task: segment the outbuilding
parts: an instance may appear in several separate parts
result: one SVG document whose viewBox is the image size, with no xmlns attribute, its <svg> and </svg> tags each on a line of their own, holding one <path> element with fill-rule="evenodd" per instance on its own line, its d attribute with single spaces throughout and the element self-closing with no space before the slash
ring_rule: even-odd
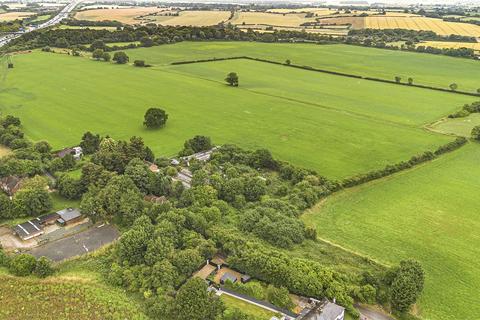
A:
<svg viewBox="0 0 480 320">
<path fill-rule="evenodd" d="M 57 220 L 58 223 L 63 226 L 71 224 L 80 221 L 83 217 L 79 209 L 73 208 L 69 208 L 56 212 L 60 216 Z"/>
<path fill-rule="evenodd" d="M 235 275 L 228 272 L 227 272 L 221 277 L 220 282 L 221 284 L 225 284 L 228 280 L 229 281 L 233 283 L 237 282 L 237 277 Z"/>
<path fill-rule="evenodd" d="M 25 241 L 31 239 L 40 235 L 44 233 L 42 227 L 39 222 L 35 219 L 34 219 L 21 224 L 16 225 L 13 229 L 15 234 L 19 236 L 21 239 Z"/>
</svg>

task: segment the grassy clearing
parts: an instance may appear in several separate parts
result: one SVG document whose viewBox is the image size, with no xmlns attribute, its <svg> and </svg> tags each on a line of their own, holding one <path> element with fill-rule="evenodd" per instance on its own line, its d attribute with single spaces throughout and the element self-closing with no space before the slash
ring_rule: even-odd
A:
<svg viewBox="0 0 480 320">
<path fill-rule="evenodd" d="M 360 85 L 371 94 L 363 95 L 359 93 L 334 88 L 350 81 L 340 76 L 336 82 L 328 75 L 256 62 L 234 62 L 219 71 L 216 63 L 204 65 L 212 67 L 209 73 L 219 76 L 216 82 L 202 76 L 200 65 L 191 67 L 193 73 L 185 74 L 182 66 L 163 68 L 137 68 L 99 62 L 68 56 L 36 52 L 32 54 L 15 56 L 16 68 L 9 72 L 0 95 L 0 110 L 5 113 L 11 113 L 21 117 L 27 136 L 33 140 L 47 139 L 55 149 L 78 143 L 83 133 L 88 130 L 119 139 L 127 139 L 134 135 L 141 135 L 157 155 L 174 155 L 185 140 L 197 134 L 209 135 L 217 143 L 235 143 L 246 148 L 268 148 L 278 157 L 301 166 L 312 168 L 329 177 L 340 178 L 382 167 L 389 163 L 407 159 L 414 154 L 432 149 L 447 142 L 450 138 L 408 126 L 393 124 L 382 119 L 361 112 L 369 113 L 370 101 L 379 101 L 378 95 L 391 105 L 401 102 L 389 100 L 390 96 L 402 97 L 397 90 L 414 90 L 393 85 L 370 82 Z M 145 110 L 152 106 L 163 106 L 170 115 L 168 125 L 160 130 L 147 130 L 142 125 Z M 231 71 L 230 67 L 244 69 L 245 75 L 239 88 L 231 88 L 224 85 L 225 70 Z M 458 96 L 440 94 L 430 102 L 440 107 L 449 98 L 456 109 Z M 279 91 L 292 92 L 285 79 L 296 78 L 290 85 L 298 86 L 300 93 L 286 96 Z M 282 77 L 269 77 L 273 70 L 283 73 Z M 325 96 L 310 98 L 316 89 Z M 432 99 L 431 92 L 425 90 L 425 99 Z M 355 103 L 359 114 L 349 111 L 347 107 L 356 108 Z M 413 94 L 402 99 L 415 99 Z M 367 89 L 370 84 L 376 89 Z M 45 76 L 54 73 L 55 77 Z M 306 89 L 302 92 L 302 84 Z"/>
<path fill-rule="evenodd" d="M 122 291 L 101 285 L 97 283 L 74 282 L 57 278 L 49 278 L 45 280 L 41 280 L 30 278 L 22 278 L 0 275 L 0 296 L 2 303 L 0 310 L 0 318 L 12 320 L 33 318 L 41 320 L 51 319 L 54 314 L 56 319 L 86 319 L 90 320 L 99 319 L 148 319 L 133 302 Z"/>
<path fill-rule="evenodd" d="M 450 119 L 446 119 L 434 125 L 432 129 L 439 132 L 449 134 L 453 134 L 466 137 L 470 137 L 473 127 L 480 125 L 480 114 L 475 114 L 475 113 L 468 116 L 469 117 Z"/>
<path fill-rule="evenodd" d="M 228 309 L 232 309 L 236 308 L 249 315 L 254 317 L 259 320 L 268 320 L 277 314 L 243 301 L 227 295 L 223 294 L 220 299 L 224 302 L 228 313 Z"/>
<path fill-rule="evenodd" d="M 307 224 L 316 226 L 320 237 L 341 244 L 347 248 L 378 259 L 386 263 L 396 263 L 400 260 L 411 257 L 419 260 L 424 266 L 426 273 L 426 283 L 424 292 L 419 304 L 422 317 L 429 319 L 469 319 L 472 315 L 480 314 L 480 306 L 477 301 L 480 284 L 480 264 L 478 259 L 480 246 L 477 196 L 480 185 L 480 170 L 478 166 L 480 158 L 480 144 L 471 143 L 455 152 L 445 155 L 435 161 L 385 179 L 341 192 L 331 197 L 324 203 L 306 213 L 303 218 Z"/>
<path fill-rule="evenodd" d="M 81 201 L 77 200 L 69 200 L 64 198 L 56 192 L 50 194 L 52 198 L 53 206 L 52 211 L 58 211 L 67 208 L 74 208 L 79 207 Z"/>
<path fill-rule="evenodd" d="M 273 44 L 253 42 L 184 42 L 172 45 L 167 45 L 151 48 L 140 48 L 127 51 L 132 60 L 140 59 L 156 65 L 167 64 L 177 61 L 238 56 L 244 55 L 284 62 L 289 58 L 293 64 L 310 66 L 323 69 L 391 80 L 397 75 L 402 77 L 405 83 L 408 77 L 412 77 L 415 83 L 446 88 L 453 82 L 459 84 L 459 89 L 474 92 L 480 87 L 480 62 L 472 60 L 425 54 L 343 45 L 286 44 L 278 43 Z"/>
</svg>

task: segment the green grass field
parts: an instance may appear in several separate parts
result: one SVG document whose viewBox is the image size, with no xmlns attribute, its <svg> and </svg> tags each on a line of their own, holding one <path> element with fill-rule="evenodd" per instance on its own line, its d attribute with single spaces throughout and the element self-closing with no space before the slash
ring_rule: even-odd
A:
<svg viewBox="0 0 480 320">
<path fill-rule="evenodd" d="M 423 54 L 345 45 L 286 44 L 278 43 L 273 44 L 254 42 L 184 42 L 172 45 L 165 45 L 153 48 L 142 48 L 127 50 L 132 60 L 140 59 L 152 64 L 167 64 L 177 61 L 249 55 L 253 57 L 274 60 L 280 62 L 290 59 L 293 64 L 310 66 L 328 70 L 393 80 L 395 76 L 401 76 L 404 83 L 411 76 L 415 83 L 447 88 L 453 82 L 457 83 L 460 90 L 475 92 L 480 86 L 480 62 L 473 60 Z"/>
<path fill-rule="evenodd" d="M 444 156 L 432 162 L 387 178 L 337 193 L 331 197 L 324 203 L 306 213 L 303 217 L 307 224 L 316 226 L 319 237 L 338 243 L 347 248 L 391 264 L 410 257 L 418 259 L 426 269 L 426 285 L 419 304 L 422 317 L 426 319 L 475 319 L 480 313 L 480 306 L 478 302 L 480 283 L 480 246 L 478 210 L 478 192 L 480 185 L 480 144 L 471 143 L 455 152 Z"/>
<path fill-rule="evenodd" d="M 472 129 L 476 126 L 480 126 L 480 114 L 475 113 L 468 116 L 469 117 L 451 119 L 447 119 L 434 125 L 432 129 L 439 132 L 449 134 L 453 134 L 466 137 L 470 137 Z"/>
<path fill-rule="evenodd" d="M 0 318 L 13 320 L 34 318 L 39 320 L 56 319 L 62 320 L 71 319 L 105 320 L 126 319 L 148 319 L 139 309 L 121 290 L 115 289 L 98 284 L 81 281 L 77 278 L 77 282 L 72 282 L 71 279 L 51 278 L 44 280 L 29 278 L 22 278 L 0 275 L 0 299 L 2 306 L 0 310 Z"/>
<path fill-rule="evenodd" d="M 448 142 L 451 138 L 428 132 L 414 126 L 457 109 L 464 102 L 472 101 L 470 97 L 347 78 L 251 61 L 231 61 L 192 65 L 146 68 L 135 68 L 129 65 L 116 65 L 63 55 L 35 52 L 14 57 L 15 68 L 10 70 L 1 84 L 0 97 L 0 112 L 15 114 L 22 119 L 27 136 L 35 141 L 47 139 L 56 149 L 77 144 L 83 133 L 88 130 L 118 139 L 127 139 L 133 135 L 141 135 L 157 155 L 173 155 L 179 150 L 185 140 L 197 134 L 210 135 L 216 144 L 235 143 L 246 148 L 268 148 L 278 157 L 301 166 L 312 168 L 331 178 L 340 178 L 382 167 L 390 163 L 405 160 L 416 154 Z M 169 123 L 162 130 L 147 130 L 142 126 L 144 111 L 151 106 L 162 106 L 169 114 Z M 223 83 L 225 72 L 238 68 L 242 78 L 240 88 L 230 88 Z M 414 104 L 404 103 L 413 100 L 419 95 L 423 96 Z M 159 48 L 151 48 L 153 55 Z M 274 72 L 282 77 L 270 76 Z"/>
</svg>

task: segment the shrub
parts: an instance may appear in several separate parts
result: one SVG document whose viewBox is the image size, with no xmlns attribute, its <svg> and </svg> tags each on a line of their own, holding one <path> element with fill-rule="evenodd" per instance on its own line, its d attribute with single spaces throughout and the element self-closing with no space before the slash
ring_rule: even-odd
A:
<svg viewBox="0 0 480 320">
<path fill-rule="evenodd" d="M 13 274 L 17 276 L 27 276 L 31 274 L 35 270 L 36 264 L 36 259 L 32 255 L 26 254 L 18 254 L 20 255 L 15 255 L 11 260 L 9 264 L 9 271 Z"/>
</svg>

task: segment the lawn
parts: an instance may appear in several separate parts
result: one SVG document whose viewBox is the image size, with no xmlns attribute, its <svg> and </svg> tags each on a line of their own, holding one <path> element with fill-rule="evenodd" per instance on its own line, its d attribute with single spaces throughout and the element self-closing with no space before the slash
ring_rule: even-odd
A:
<svg viewBox="0 0 480 320">
<path fill-rule="evenodd" d="M 152 48 L 141 48 L 128 50 L 128 54 L 132 60 L 140 59 L 152 64 L 167 64 L 177 61 L 249 55 L 253 57 L 274 60 L 280 62 L 290 59 L 293 64 L 305 65 L 328 70 L 393 80 L 395 76 L 401 76 L 405 83 L 408 77 L 412 77 L 415 83 L 445 88 L 454 82 L 458 84 L 460 90 L 475 92 L 480 86 L 480 61 L 428 54 L 415 53 L 338 44 L 332 45 L 298 44 L 247 42 L 183 42 L 177 44 L 160 46 Z"/>
<path fill-rule="evenodd" d="M 49 278 L 45 280 L 40 280 L 32 278 L 22 278 L 0 275 L 0 299 L 2 303 L 0 314 L 0 319 L 25 319 L 34 318 L 40 320 L 52 319 L 52 314 L 57 319 L 86 319 L 90 320 L 101 319 L 137 319 L 148 319 L 130 299 L 120 290 L 98 284 L 79 281 L 75 282 L 58 278 Z"/>
<path fill-rule="evenodd" d="M 478 290 L 480 286 L 480 238 L 478 234 L 480 223 L 478 216 L 478 192 L 480 185 L 480 144 L 470 143 L 459 150 L 426 164 L 390 177 L 337 193 L 321 204 L 306 213 L 303 217 L 307 224 L 316 226 L 319 236 L 349 249 L 374 258 L 388 264 L 398 263 L 401 259 L 414 258 L 421 262 L 426 272 L 426 285 L 419 304 L 421 316 L 426 319 L 437 320 L 472 319 L 480 313 Z"/>
<path fill-rule="evenodd" d="M 272 312 L 243 301 L 227 295 L 223 294 L 220 299 L 224 302 L 228 313 L 228 309 L 236 308 L 249 315 L 255 317 L 256 320 L 270 320 L 276 314 Z"/>
<path fill-rule="evenodd" d="M 171 156 L 177 153 L 185 140 L 197 134 L 209 135 L 216 144 L 235 143 L 246 148 L 268 148 L 278 157 L 304 167 L 312 168 L 329 177 L 340 178 L 382 167 L 389 163 L 405 160 L 416 154 L 448 142 L 451 138 L 432 133 L 404 124 L 422 122 L 413 119 L 420 114 L 401 101 L 415 98 L 415 94 L 425 94 L 424 100 L 430 103 L 419 102 L 417 108 L 423 110 L 425 119 L 434 117 L 435 111 L 430 105 L 438 106 L 438 116 L 455 109 L 464 98 L 460 96 L 361 80 L 356 82 L 348 78 L 249 61 L 230 61 L 232 68 L 243 68 L 245 75 L 239 88 L 231 88 L 222 83 L 225 70 L 229 70 L 228 63 L 193 65 L 189 74 L 186 66 L 143 68 L 99 62 L 83 58 L 39 52 L 14 56 L 15 68 L 9 71 L 0 91 L 0 111 L 21 117 L 26 135 L 34 141 L 47 139 L 57 149 L 78 144 L 83 133 L 88 130 L 117 139 L 127 139 L 134 135 L 141 136 L 157 155 Z M 151 106 L 162 106 L 170 115 L 166 128 L 158 130 L 147 130 L 142 126 L 144 111 Z M 267 75 L 273 70 L 293 79 L 287 81 Z M 305 88 L 289 97 L 285 92 L 303 84 Z M 399 114 L 401 107 L 387 107 L 397 104 L 411 112 L 403 117 Z M 202 73 L 209 65 L 212 69 L 205 79 Z M 339 89 L 343 84 L 351 86 L 350 90 Z M 369 95 L 358 91 L 368 90 Z M 379 96 L 386 100 L 383 105 Z M 221 79 L 208 79 L 217 76 Z"/>
</svg>

